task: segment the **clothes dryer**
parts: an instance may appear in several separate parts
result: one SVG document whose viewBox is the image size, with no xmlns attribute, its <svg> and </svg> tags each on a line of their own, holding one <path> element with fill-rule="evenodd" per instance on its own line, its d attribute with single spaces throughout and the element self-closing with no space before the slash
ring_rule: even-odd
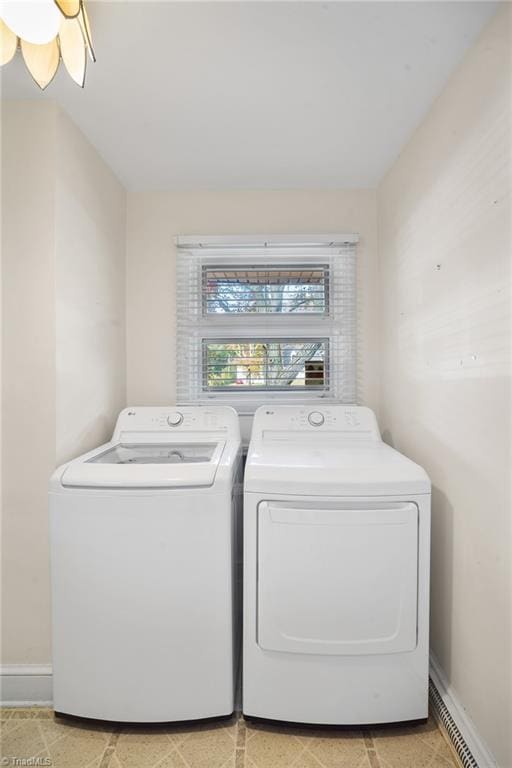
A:
<svg viewBox="0 0 512 768">
<path fill-rule="evenodd" d="M 244 550 L 243 711 L 247 716 L 305 723 L 353 725 L 418 720 L 428 716 L 430 483 L 425 471 L 382 441 L 374 414 L 368 408 L 336 405 L 313 408 L 302 406 L 261 407 L 255 414 L 245 473 L 244 514 Z"/>
</svg>

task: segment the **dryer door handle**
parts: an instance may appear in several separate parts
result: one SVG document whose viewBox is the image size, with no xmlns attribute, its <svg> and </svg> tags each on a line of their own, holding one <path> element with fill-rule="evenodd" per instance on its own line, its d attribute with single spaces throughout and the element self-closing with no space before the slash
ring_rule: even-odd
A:
<svg viewBox="0 0 512 768">
<path fill-rule="evenodd" d="M 318 506 L 306 507 L 308 506 L 290 506 L 282 504 L 269 502 L 263 502 L 260 506 L 260 512 L 264 506 L 268 513 L 270 520 L 274 523 L 294 525 L 328 526 L 367 525 L 373 523 L 380 525 L 401 525 L 408 522 L 412 513 L 417 514 L 416 504 L 406 503 L 399 503 L 392 505 L 380 504 L 374 507 L 370 504 L 365 505 L 364 508 L 351 505 L 337 505 L 333 508 Z"/>
</svg>

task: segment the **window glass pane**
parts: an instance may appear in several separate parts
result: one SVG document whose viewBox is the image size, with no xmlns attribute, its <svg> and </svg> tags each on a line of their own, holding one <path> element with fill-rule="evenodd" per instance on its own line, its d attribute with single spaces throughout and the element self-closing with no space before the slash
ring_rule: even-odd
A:
<svg viewBox="0 0 512 768">
<path fill-rule="evenodd" d="M 203 389 L 211 391 L 242 389 L 303 391 L 307 389 L 319 389 L 328 387 L 328 341 L 324 339 L 263 339 L 259 340 L 239 339 L 230 340 L 203 340 L 204 373 L 203 380 Z"/>
<path fill-rule="evenodd" d="M 291 268 L 284 265 L 242 268 L 217 265 L 203 267 L 203 309 L 205 314 L 312 314 L 326 314 L 328 307 L 328 265 L 307 265 Z"/>
</svg>

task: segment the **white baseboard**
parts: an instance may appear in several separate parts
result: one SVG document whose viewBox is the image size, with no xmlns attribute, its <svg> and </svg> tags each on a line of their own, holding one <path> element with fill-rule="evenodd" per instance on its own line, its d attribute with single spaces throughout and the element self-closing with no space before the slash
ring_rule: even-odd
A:
<svg viewBox="0 0 512 768">
<path fill-rule="evenodd" d="M 4 706 L 23 706 L 42 705 L 51 706 L 52 700 L 52 665 L 28 665 L 0 665 L 0 703 Z"/>
<path fill-rule="evenodd" d="M 474 724 L 467 714 L 458 696 L 453 689 L 434 655 L 430 653 L 430 677 L 440 695 L 442 700 L 464 740 L 478 768 L 498 768 L 497 762 L 479 734 Z"/>
</svg>

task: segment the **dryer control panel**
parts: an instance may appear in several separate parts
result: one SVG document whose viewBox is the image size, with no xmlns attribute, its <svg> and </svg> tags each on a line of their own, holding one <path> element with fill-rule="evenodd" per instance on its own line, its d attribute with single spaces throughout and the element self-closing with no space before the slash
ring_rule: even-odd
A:
<svg viewBox="0 0 512 768">
<path fill-rule="evenodd" d="M 284 439 L 292 433 L 296 440 L 304 435 L 310 440 L 315 433 L 322 435 L 323 439 L 329 434 L 339 436 L 380 440 L 380 434 L 375 415 L 370 409 L 362 406 L 337 405 L 288 406 L 262 406 L 255 413 L 252 432 L 253 437 L 280 439 Z"/>
</svg>

